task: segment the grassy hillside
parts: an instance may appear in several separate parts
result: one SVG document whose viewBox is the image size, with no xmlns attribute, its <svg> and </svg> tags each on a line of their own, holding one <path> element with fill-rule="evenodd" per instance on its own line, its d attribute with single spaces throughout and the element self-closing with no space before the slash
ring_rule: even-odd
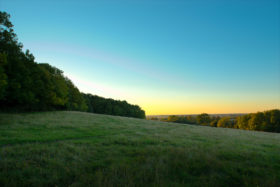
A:
<svg viewBox="0 0 280 187">
<path fill-rule="evenodd" d="M 117 117 L 77 112 L 46 112 L 48 113 L 12 114 L 0 114 L 0 186 L 47 186 L 86 186 L 90 185 L 99 186 L 143 186 L 147 184 L 151 186 L 188 186 L 280 186 L 280 134 L 208 127 L 151 121 L 121 117 Z"/>
</svg>

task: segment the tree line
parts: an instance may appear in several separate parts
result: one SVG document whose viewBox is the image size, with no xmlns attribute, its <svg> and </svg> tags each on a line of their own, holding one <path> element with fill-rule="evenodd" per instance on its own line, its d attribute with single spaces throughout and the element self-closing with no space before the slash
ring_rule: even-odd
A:
<svg viewBox="0 0 280 187">
<path fill-rule="evenodd" d="M 39 63 L 35 62 L 35 57 L 31 54 L 29 50 L 23 51 L 23 45 L 19 42 L 15 33 L 14 34 L 13 25 L 9 20 L 10 15 L 5 12 L 0 12 L 0 111 L 36 111 L 59 110 L 71 110 L 92 112 L 97 113 L 141 118 L 145 118 L 145 113 L 139 106 L 129 104 L 125 101 L 118 101 L 88 94 L 81 93 L 77 87 L 72 82 L 72 81 L 63 75 L 63 71 L 46 63 Z"/>
<path fill-rule="evenodd" d="M 83 94 L 84 97 L 86 101 L 88 108 L 88 112 L 113 115 L 124 116 L 129 116 L 139 118 L 145 118 L 145 112 L 137 105 L 133 105 L 129 104 L 125 101 L 122 101 L 104 98 L 99 96 L 88 94 Z"/>
<path fill-rule="evenodd" d="M 153 117 L 149 119 L 153 120 L 159 120 L 169 122 L 181 123 L 188 124 L 192 124 L 210 126 L 215 127 L 232 128 L 248 130 L 264 131 L 269 132 L 276 132 L 280 133 L 280 109 L 274 109 L 267 111 L 247 114 L 238 116 L 226 116 L 222 117 L 218 116 L 212 116 L 206 113 L 203 113 L 199 115 L 181 116 L 172 115 L 167 118 L 159 118 Z"/>
</svg>

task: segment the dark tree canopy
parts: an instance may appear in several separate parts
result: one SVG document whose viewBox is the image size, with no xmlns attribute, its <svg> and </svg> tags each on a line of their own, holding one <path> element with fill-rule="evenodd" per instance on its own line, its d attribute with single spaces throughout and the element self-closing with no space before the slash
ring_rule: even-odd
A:
<svg viewBox="0 0 280 187">
<path fill-rule="evenodd" d="M 203 113 L 197 116 L 197 123 L 200 124 L 205 125 L 209 125 L 211 121 L 210 117 L 207 113 Z"/>
<path fill-rule="evenodd" d="M 87 111 L 90 112 L 104 114 L 114 115 L 123 116 L 127 116 L 139 118 L 145 118 L 145 111 L 142 110 L 139 106 L 135 105 L 128 104 L 126 101 L 117 101 L 119 100 L 108 99 L 94 95 L 88 94 L 84 94 L 84 98 L 86 98 L 87 106 L 89 106 Z"/>
</svg>

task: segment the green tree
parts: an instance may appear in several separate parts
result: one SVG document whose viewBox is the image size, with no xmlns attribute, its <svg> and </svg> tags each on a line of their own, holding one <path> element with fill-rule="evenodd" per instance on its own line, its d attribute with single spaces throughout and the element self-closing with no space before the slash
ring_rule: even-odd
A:
<svg viewBox="0 0 280 187">
<path fill-rule="evenodd" d="M 263 123 L 263 129 L 264 131 L 275 132 L 280 132 L 280 110 L 275 109 L 273 110 L 265 111 L 264 113 L 264 117 L 265 119 Z"/>
<path fill-rule="evenodd" d="M 233 128 L 234 126 L 233 120 L 229 117 L 224 117 L 220 119 L 217 124 L 217 128 L 218 127 Z"/>
<path fill-rule="evenodd" d="M 220 117 L 219 116 L 215 116 L 211 118 L 210 126 L 215 127 L 217 127 L 218 122 L 220 119 Z"/>
<path fill-rule="evenodd" d="M 170 115 L 169 117 L 168 115 L 167 121 L 170 122 L 178 122 L 179 118 L 178 116 L 174 115 Z"/>
<path fill-rule="evenodd" d="M 209 125 L 211 121 L 211 120 L 210 116 L 206 113 L 203 113 L 197 116 L 197 123 L 203 125 Z"/>
<path fill-rule="evenodd" d="M 4 67 L 7 63 L 7 55 L 3 53 L 0 53 L 0 101 L 5 95 L 5 91 L 8 83 L 7 82 L 7 76 L 4 71 L 5 70 Z"/>
<path fill-rule="evenodd" d="M 249 115 L 245 115 L 237 117 L 237 128 L 242 129 L 248 130 L 249 128 L 248 123 L 251 117 L 251 115 L 247 114 Z"/>
<path fill-rule="evenodd" d="M 104 114 L 132 117 L 140 118 L 144 119 L 146 117 L 145 115 L 145 111 L 140 108 L 139 106 L 130 104 L 125 101 L 121 101 L 110 99 L 108 99 L 94 95 L 88 94 L 83 94 L 84 97 L 88 108 L 87 111 L 90 112 Z"/>
<path fill-rule="evenodd" d="M 191 115 L 189 115 L 185 117 L 186 123 L 191 124 L 196 124 L 197 122 L 195 117 Z"/>
<path fill-rule="evenodd" d="M 274 109 L 276 110 L 272 110 L 268 113 L 270 113 L 270 118 L 269 123 L 270 121 L 270 126 L 267 130 L 269 131 L 280 132 L 280 110 Z"/>
<path fill-rule="evenodd" d="M 264 130 L 265 128 L 265 118 L 264 113 L 260 112 L 253 114 L 251 114 L 251 117 L 249 121 L 248 122 L 248 126 L 250 130 Z"/>
<path fill-rule="evenodd" d="M 75 86 L 70 79 L 66 78 L 65 79 L 68 89 L 68 99 L 66 104 L 66 108 L 69 110 L 87 111 L 88 107 L 86 103 L 86 99 Z"/>
</svg>

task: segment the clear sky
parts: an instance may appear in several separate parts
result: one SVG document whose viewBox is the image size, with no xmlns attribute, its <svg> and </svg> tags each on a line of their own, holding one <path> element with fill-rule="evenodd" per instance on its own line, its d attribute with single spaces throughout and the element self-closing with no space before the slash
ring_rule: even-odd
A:
<svg viewBox="0 0 280 187">
<path fill-rule="evenodd" d="M 63 70 L 66 76 L 70 78 L 81 91 L 115 99 L 126 100 L 130 103 L 137 104 L 146 111 L 146 114 L 191 114 L 204 112 L 209 113 L 236 113 L 261 111 L 280 107 L 280 0 L 203 0 L 121 0 L 97 0 L 47 0 L 43 1 L 35 0 L 0 0 L 0 9 L 9 13 L 20 42 L 35 55 L 37 62 L 47 62 Z"/>
</svg>

